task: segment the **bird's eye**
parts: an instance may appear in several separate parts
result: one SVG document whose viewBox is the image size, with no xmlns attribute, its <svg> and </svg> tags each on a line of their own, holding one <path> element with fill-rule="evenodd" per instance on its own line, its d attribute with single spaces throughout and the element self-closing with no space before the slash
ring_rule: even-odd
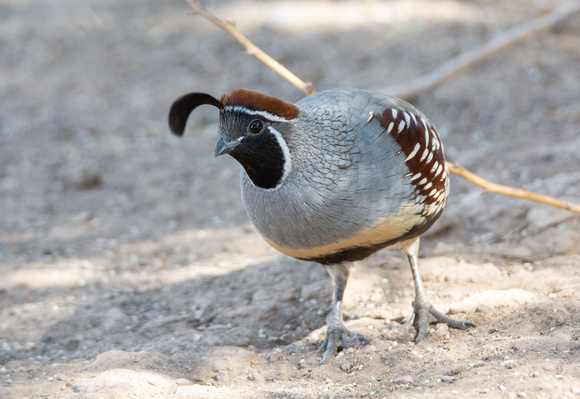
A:
<svg viewBox="0 0 580 399">
<path fill-rule="evenodd" d="M 262 121 L 258 120 L 255 120 L 250 123 L 249 128 L 250 132 L 256 134 L 261 132 L 263 128 L 263 125 Z"/>
</svg>

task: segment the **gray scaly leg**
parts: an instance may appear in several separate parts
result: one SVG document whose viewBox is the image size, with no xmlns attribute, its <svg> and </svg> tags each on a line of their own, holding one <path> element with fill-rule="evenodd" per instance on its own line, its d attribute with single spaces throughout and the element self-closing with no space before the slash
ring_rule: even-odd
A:
<svg viewBox="0 0 580 399">
<path fill-rule="evenodd" d="M 353 333 L 344 326 L 342 307 L 343 297 L 349 274 L 348 268 L 342 264 L 337 265 L 325 266 L 327 271 L 333 279 L 335 287 L 333 306 L 331 311 L 327 319 L 327 330 L 326 337 L 318 351 L 323 353 L 320 364 L 326 364 L 333 357 L 337 354 L 338 347 L 352 347 L 358 345 L 364 345 L 370 342 L 361 335 L 357 333 Z"/>
<path fill-rule="evenodd" d="M 469 327 L 477 327 L 474 323 L 466 321 L 457 320 L 450 317 L 435 308 L 428 300 L 426 296 L 418 266 L 418 255 L 415 253 L 408 256 L 412 271 L 415 285 L 415 299 L 413 304 L 415 312 L 414 322 L 414 326 L 417 333 L 415 341 L 417 343 L 425 339 L 428 332 L 430 323 L 445 323 L 453 328 L 465 330 Z"/>
<path fill-rule="evenodd" d="M 450 317 L 433 307 L 427 298 L 418 266 L 418 259 L 419 239 L 417 239 L 405 249 L 412 271 L 415 288 L 415 299 L 413 303 L 414 313 L 410 320 L 400 327 L 410 327 L 411 322 L 416 331 L 415 343 L 417 343 L 425 339 L 429 329 L 429 325 L 433 323 L 444 323 L 453 328 L 465 330 L 470 327 L 477 327 L 474 323 L 466 321 L 457 320 Z"/>
</svg>

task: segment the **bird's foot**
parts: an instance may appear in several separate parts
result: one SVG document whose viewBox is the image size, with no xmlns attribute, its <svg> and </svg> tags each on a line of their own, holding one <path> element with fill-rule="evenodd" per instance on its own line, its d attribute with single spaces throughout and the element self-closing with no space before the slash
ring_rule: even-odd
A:
<svg viewBox="0 0 580 399">
<path fill-rule="evenodd" d="M 470 327 L 477 327 L 474 323 L 467 321 L 459 320 L 452 318 L 435 308 L 433 306 L 430 302 L 425 301 L 423 302 L 415 301 L 413 305 L 415 309 L 413 326 L 414 325 L 416 332 L 415 342 L 417 343 L 425 339 L 429 330 L 429 324 L 444 323 L 453 328 L 464 330 Z"/>
<path fill-rule="evenodd" d="M 416 330 L 415 343 L 417 343 L 425 339 L 429 331 L 429 325 L 431 324 L 444 323 L 453 328 L 464 330 L 470 327 L 476 327 L 475 323 L 455 319 L 448 316 L 434 307 L 430 302 L 414 302 L 414 313 L 403 325 L 387 325 L 381 328 L 398 329 L 409 329 L 412 327 Z"/>
<path fill-rule="evenodd" d="M 323 353 L 320 365 L 327 364 L 330 359 L 336 355 L 339 347 L 346 348 L 362 345 L 366 345 L 370 343 L 369 340 L 360 334 L 349 331 L 343 324 L 339 327 L 334 327 L 329 326 L 327 332 L 325 339 L 317 351 Z"/>
<path fill-rule="evenodd" d="M 413 313 L 409 318 L 408 320 L 401 324 L 388 324 L 384 326 L 381 327 L 380 330 L 386 329 L 401 330 L 409 330 L 413 328 L 414 328 L 415 313 Z M 401 322 L 403 318 L 404 317 L 401 317 Z M 400 321 L 396 320 L 394 320 L 398 322 Z"/>
</svg>

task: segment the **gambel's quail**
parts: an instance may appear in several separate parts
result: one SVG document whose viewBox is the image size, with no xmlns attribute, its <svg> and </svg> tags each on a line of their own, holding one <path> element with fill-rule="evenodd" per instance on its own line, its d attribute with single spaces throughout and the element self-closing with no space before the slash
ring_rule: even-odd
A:
<svg viewBox="0 0 580 399">
<path fill-rule="evenodd" d="M 418 266 L 419 237 L 439 218 L 446 203 L 449 187 L 449 174 L 445 163 L 442 144 L 435 128 L 422 113 L 406 102 L 383 94 L 360 90 L 328 90 L 305 98 L 294 104 L 241 88 L 217 99 L 206 93 L 189 93 L 176 100 L 170 109 L 169 124 L 173 133 L 179 136 L 183 134 L 189 114 L 199 105 L 210 104 L 220 109 L 219 137 L 214 156 L 229 154 L 241 164 L 241 188 L 243 203 L 250 219 L 263 237 L 272 247 L 289 256 L 306 261 L 315 261 L 325 266 L 335 285 L 333 308 L 327 320 L 328 326 L 326 337 L 320 349 L 323 353 L 321 365 L 337 353 L 337 348 L 369 343 L 366 338 L 347 329 L 343 323 L 342 300 L 349 273 L 347 262 L 360 260 L 388 246 L 403 250 L 409 259 L 415 286 L 414 314 L 408 324 L 415 326 L 417 343 L 426 337 L 431 322 L 445 323 L 454 328 L 465 329 L 475 324 L 453 319 L 434 308 L 426 296 Z"/>
</svg>

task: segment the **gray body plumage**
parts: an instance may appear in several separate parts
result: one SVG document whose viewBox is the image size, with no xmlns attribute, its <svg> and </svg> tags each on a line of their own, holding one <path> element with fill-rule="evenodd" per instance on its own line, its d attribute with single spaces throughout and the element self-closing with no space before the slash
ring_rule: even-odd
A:
<svg viewBox="0 0 580 399">
<path fill-rule="evenodd" d="M 397 107 L 425 117 L 411 105 L 389 96 L 360 90 L 331 90 L 307 97 L 295 104 L 300 110 L 300 121 L 280 122 L 291 126 L 285 128 L 283 136 L 288 146 L 291 157 L 291 171 L 280 185 L 272 189 L 263 189 L 255 186 L 242 168 L 241 185 L 243 201 L 250 219 L 263 236 L 280 247 L 294 249 L 304 249 L 322 246 L 355 236 L 364 230 L 372 227 L 378 219 L 396 216 L 402 207 L 415 205 L 413 198 L 414 188 L 408 179 L 400 178 L 409 172 L 404 160 L 405 154 L 400 153 L 400 147 L 391 135 L 385 134 L 377 119 L 369 118 L 374 114 L 380 115 L 386 108 Z M 344 109 L 345 103 L 349 104 L 347 113 Z M 386 241 L 396 237 L 384 237 Z"/>
</svg>

